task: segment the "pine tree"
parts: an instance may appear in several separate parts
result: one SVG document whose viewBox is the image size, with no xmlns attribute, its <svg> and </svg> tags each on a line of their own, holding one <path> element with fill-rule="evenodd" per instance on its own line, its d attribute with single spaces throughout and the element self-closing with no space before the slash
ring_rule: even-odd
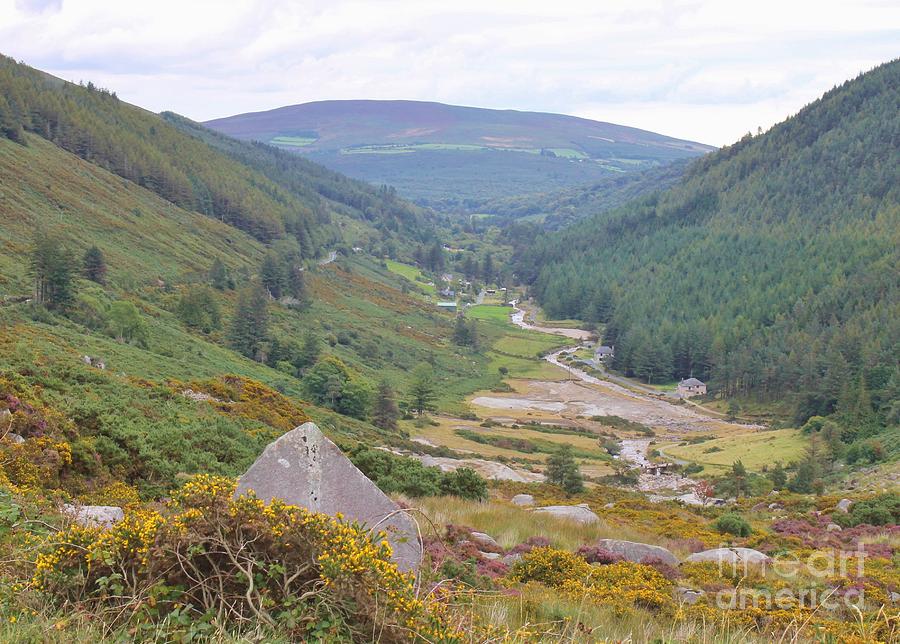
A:
<svg viewBox="0 0 900 644">
<path fill-rule="evenodd" d="M 94 245 L 89 248 L 85 253 L 83 257 L 83 273 L 85 278 L 99 284 L 104 285 L 106 281 L 107 268 L 104 255 L 100 249 Z"/>
<path fill-rule="evenodd" d="M 412 380 L 409 393 L 410 401 L 410 409 L 420 415 L 433 408 L 433 403 L 436 397 L 436 386 L 434 380 L 434 375 L 432 367 L 427 363 L 421 363 L 412 371 Z"/>
<path fill-rule="evenodd" d="M 583 478 L 573 454 L 571 445 L 565 444 L 547 459 L 546 478 L 548 483 L 560 487 L 569 495 L 578 493 L 584 490 Z"/>
<path fill-rule="evenodd" d="M 268 298 L 266 290 L 259 284 L 253 284 L 239 291 L 235 312 L 231 324 L 229 335 L 229 342 L 232 348 L 249 358 L 259 361 L 264 361 L 264 345 L 268 336 Z"/>
<path fill-rule="evenodd" d="M 393 390 L 387 381 L 382 381 L 378 386 L 374 407 L 372 411 L 372 421 L 375 426 L 388 430 L 396 429 L 400 414 Z"/>
<path fill-rule="evenodd" d="M 75 294 L 74 273 L 71 258 L 55 236 L 37 233 L 32 248 L 29 271 L 34 281 L 34 300 L 36 304 L 42 304 L 50 309 L 62 311 L 68 308 L 72 304 Z"/>
<path fill-rule="evenodd" d="M 295 366 L 298 370 L 302 371 L 314 365 L 318 360 L 321 350 L 319 338 L 311 332 L 307 332 L 304 337 L 303 343 L 300 349 L 299 353 L 295 362 Z"/>
<path fill-rule="evenodd" d="M 282 296 L 285 280 L 285 276 L 282 264 L 277 256 L 274 253 L 270 252 L 266 254 L 260 267 L 260 281 L 271 297 L 278 300 Z"/>
<path fill-rule="evenodd" d="M 230 279 L 226 268 L 222 261 L 217 257 L 214 261 L 209 272 L 209 279 L 212 286 L 218 290 L 222 291 L 223 290 L 233 288 L 233 284 Z"/>
<path fill-rule="evenodd" d="M 494 278 L 494 268 L 492 255 L 489 251 L 485 256 L 483 260 L 481 275 L 482 279 L 486 284 L 490 284 Z"/>
</svg>

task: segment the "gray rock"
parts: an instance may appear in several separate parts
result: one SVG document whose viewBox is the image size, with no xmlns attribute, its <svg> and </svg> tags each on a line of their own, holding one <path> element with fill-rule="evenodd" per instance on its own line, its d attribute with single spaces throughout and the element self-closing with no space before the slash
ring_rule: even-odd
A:
<svg viewBox="0 0 900 644">
<path fill-rule="evenodd" d="M 530 506 L 534 505 L 535 501 L 533 496 L 529 494 L 518 494 L 512 497 L 511 501 L 514 505 L 523 506 Z"/>
<path fill-rule="evenodd" d="M 486 560 L 492 561 L 501 559 L 502 555 L 498 553 L 489 552 L 485 552 L 479 551 L 479 555 Z"/>
<path fill-rule="evenodd" d="M 853 504 L 853 501 L 845 498 L 839 501 L 836 506 L 836 509 L 842 512 L 847 513 L 849 512 L 850 508 Z"/>
<path fill-rule="evenodd" d="M 586 506 L 582 505 L 569 506 L 565 505 L 558 505 L 556 506 L 548 506 L 534 509 L 534 513 L 546 514 L 568 520 L 587 524 L 599 522 L 599 517 Z"/>
<path fill-rule="evenodd" d="M 603 505 L 604 509 L 611 509 L 615 507 L 615 503 L 611 503 L 613 502 Z"/>
<path fill-rule="evenodd" d="M 829 523 L 826 527 L 826 531 L 829 532 L 838 532 L 842 531 L 842 527 L 835 523 Z"/>
<path fill-rule="evenodd" d="M 11 442 L 15 444 L 21 444 L 25 442 L 25 438 L 20 435 L 16 433 L 11 432 L 6 434 L 5 438 Z"/>
<path fill-rule="evenodd" d="M 501 560 L 504 563 L 511 566 L 518 561 L 521 560 L 522 556 L 520 553 L 509 553 L 511 554 L 504 555 Z"/>
<path fill-rule="evenodd" d="M 63 504 L 62 511 L 74 521 L 80 525 L 87 527 L 97 527 L 108 528 L 124 518 L 124 513 L 122 508 L 114 506 L 105 506 L 83 505 Z"/>
<path fill-rule="evenodd" d="M 896 592 L 891 592 L 890 595 L 890 600 L 892 603 L 896 603 L 900 602 L 900 593 Z"/>
<path fill-rule="evenodd" d="M 252 490 L 259 498 L 267 502 L 274 498 L 318 512 L 333 515 L 341 513 L 347 521 L 359 522 L 374 530 L 385 530 L 393 550 L 393 558 L 401 570 L 417 570 L 422 560 L 422 547 L 416 522 L 349 461 L 334 443 L 324 436 L 314 423 L 308 422 L 282 436 L 270 444 L 238 481 L 236 495 L 244 494 Z"/>
<path fill-rule="evenodd" d="M 705 595 L 705 591 L 681 587 L 675 588 L 675 593 L 684 604 L 695 605 L 699 599 Z"/>
<path fill-rule="evenodd" d="M 470 532 L 470 538 L 477 543 L 484 546 L 484 545 L 499 548 L 499 544 L 489 535 L 485 533 L 481 532 Z"/>
<path fill-rule="evenodd" d="M 771 510 L 780 510 L 784 509 L 784 506 L 779 503 L 776 502 L 769 504 L 768 507 Z"/>
<path fill-rule="evenodd" d="M 659 546 L 642 543 L 623 540 L 609 539 L 600 539 L 596 545 L 614 553 L 621 555 L 627 560 L 632 562 L 639 563 L 646 558 L 658 558 L 669 565 L 677 566 L 679 563 L 678 559 L 667 549 Z"/>
<path fill-rule="evenodd" d="M 753 549 L 738 547 L 732 548 L 719 548 L 692 554 L 686 558 L 688 562 L 702 562 L 711 561 L 721 564 L 725 563 L 730 564 L 764 564 L 770 561 L 769 557 L 763 553 Z"/>
</svg>

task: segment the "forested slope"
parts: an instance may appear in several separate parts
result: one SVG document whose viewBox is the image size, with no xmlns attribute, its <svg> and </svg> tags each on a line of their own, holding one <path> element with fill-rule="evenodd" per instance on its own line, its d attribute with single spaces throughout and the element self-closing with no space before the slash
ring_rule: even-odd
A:
<svg viewBox="0 0 900 644">
<path fill-rule="evenodd" d="M 371 235 L 379 241 L 401 233 L 428 236 L 428 226 L 423 213 L 396 198 L 393 194 L 344 178 L 313 163 L 290 160 L 273 149 L 230 141 L 171 114 L 164 118 L 118 100 L 114 93 L 88 83 L 87 87 L 68 83 L 5 57 L 0 57 L 0 134 L 23 145 L 28 144 L 23 132 L 32 132 L 92 163 L 154 192 L 174 205 L 223 221 L 266 243 L 287 236 L 295 237 L 304 256 L 317 256 L 341 239 L 341 223 L 332 219 L 334 215 L 345 216 L 378 227 L 378 232 Z"/>
<path fill-rule="evenodd" d="M 582 222 L 519 250 L 518 272 L 552 317 L 581 317 L 606 324 L 605 343 L 616 345 L 615 367 L 654 382 L 692 375 L 709 380 L 718 393 L 792 402 L 798 422 L 814 415 L 839 414 L 847 443 L 877 432 L 885 425 L 898 423 L 900 383 L 897 361 L 900 330 L 900 62 L 894 60 L 836 88 L 782 124 L 694 162 L 681 182 L 668 190 Z"/>
</svg>

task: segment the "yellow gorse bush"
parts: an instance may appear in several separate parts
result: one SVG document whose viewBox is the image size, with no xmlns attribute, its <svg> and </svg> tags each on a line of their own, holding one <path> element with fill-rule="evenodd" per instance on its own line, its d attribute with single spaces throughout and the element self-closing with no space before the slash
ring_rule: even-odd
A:
<svg viewBox="0 0 900 644">
<path fill-rule="evenodd" d="M 234 498 L 235 482 L 222 477 L 198 476 L 174 493 L 170 502 L 160 511 L 134 510 L 107 531 L 74 525 L 48 538 L 36 560 L 32 583 L 54 601 L 73 601 L 103 616 L 134 614 L 134 619 L 150 622 L 191 606 L 193 620 L 210 620 L 233 629 L 252 623 L 272 625 L 302 639 L 308 634 L 355 638 L 378 631 L 381 641 L 455 641 L 459 635 L 448 623 L 442 605 L 419 599 L 412 575 L 401 573 L 391 559 L 391 549 L 383 534 L 371 535 L 363 527 L 275 500 L 268 504 L 252 495 Z"/>
</svg>

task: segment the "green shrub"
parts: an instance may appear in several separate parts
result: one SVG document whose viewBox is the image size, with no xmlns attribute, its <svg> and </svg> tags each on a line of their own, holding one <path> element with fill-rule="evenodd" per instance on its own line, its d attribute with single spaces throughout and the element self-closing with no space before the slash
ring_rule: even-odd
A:
<svg viewBox="0 0 900 644">
<path fill-rule="evenodd" d="M 715 527 L 720 533 L 743 537 L 747 537 L 752 533 L 752 529 L 749 523 L 740 516 L 734 513 L 726 513 L 718 518 L 715 523 Z"/>
<path fill-rule="evenodd" d="M 851 506 L 849 513 L 834 513 L 832 517 L 835 523 L 844 527 L 852 527 L 864 524 L 875 526 L 879 526 L 900 524 L 900 495 L 896 492 L 890 492 L 860 501 Z"/>
</svg>

